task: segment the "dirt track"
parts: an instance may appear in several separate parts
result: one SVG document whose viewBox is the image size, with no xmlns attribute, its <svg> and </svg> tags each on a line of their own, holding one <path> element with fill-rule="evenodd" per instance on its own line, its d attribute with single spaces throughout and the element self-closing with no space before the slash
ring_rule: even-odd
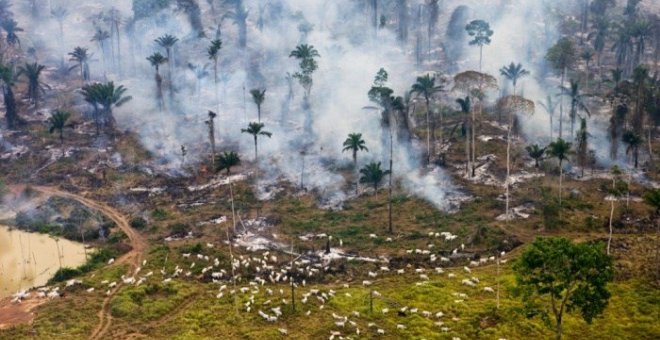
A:
<svg viewBox="0 0 660 340">
<path fill-rule="evenodd" d="M 92 209 L 100 211 L 113 221 L 128 237 L 132 249 L 116 261 L 113 265 L 129 264 L 134 272 L 142 262 L 147 244 L 143 237 L 131 227 L 126 217 L 113 208 L 103 203 L 75 194 L 63 191 L 59 189 L 51 187 L 39 187 L 32 188 L 49 196 L 53 196 L 71 199 L 76 201 Z M 40 300 L 32 299 L 19 304 L 11 304 L 7 298 L 5 301 L 0 301 L 0 328 L 18 324 L 31 322 L 33 318 L 32 310 L 48 300 Z M 98 312 L 99 322 L 90 336 L 90 339 L 98 339 L 103 337 L 110 327 L 112 320 L 109 310 L 110 302 L 112 298 L 116 293 L 120 286 L 116 286 L 104 300 L 102 305 L 102 309 Z M 10 188 L 15 192 L 19 192 L 24 188 L 17 186 Z"/>
</svg>

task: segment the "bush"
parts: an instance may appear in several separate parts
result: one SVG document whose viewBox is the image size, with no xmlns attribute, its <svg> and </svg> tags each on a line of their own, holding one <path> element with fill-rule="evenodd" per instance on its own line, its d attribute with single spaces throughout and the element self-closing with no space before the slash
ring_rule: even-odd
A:
<svg viewBox="0 0 660 340">
<path fill-rule="evenodd" d="M 153 218 L 160 221 L 165 220 L 168 216 L 167 212 L 165 210 L 158 208 L 154 209 L 151 214 Z"/>
<path fill-rule="evenodd" d="M 184 224 L 180 223 L 176 223 L 169 226 L 171 236 L 180 237 L 185 237 L 188 233 L 188 228 L 189 227 Z"/>
<path fill-rule="evenodd" d="M 81 274 L 81 271 L 78 269 L 66 267 L 59 268 L 52 278 L 48 281 L 47 285 L 52 285 L 52 284 L 64 281 L 69 280 Z"/>
<path fill-rule="evenodd" d="M 138 230 L 141 230 L 145 228 L 147 224 L 147 222 L 144 218 L 140 217 L 134 217 L 130 222 L 131 227 Z"/>
</svg>

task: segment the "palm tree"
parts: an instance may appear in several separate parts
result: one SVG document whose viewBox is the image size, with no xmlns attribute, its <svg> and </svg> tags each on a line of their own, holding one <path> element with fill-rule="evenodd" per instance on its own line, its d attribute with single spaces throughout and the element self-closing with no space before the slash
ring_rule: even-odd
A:
<svg viewBox="0 0 660 340">
<path fill-rule="evenodd" d="M 518 63 L 518 65 L 511 61 L 511 64 L 507 66 L 502 67 L 500 70 L 500 74 L 512 82 L 513 88 L 513 94 L 515 97 L 516 93 L 517 83 L 519 79 L 529 75 L 531 73 L 523 68 L 522 64 Z"/>
<path fill-rule="evenodd" d="M 385 177 L 390 174 L 390 170 L 381 170 L 381 162 L 371 162 L 363 167 L 360 171 L 361 175 L 360 182 L 363 183 L 371 184 L 376 192 L 380 184 Z"/>
<path fill-rule="evenodd" d="M 546 152 L 546 148 L 542 148 L 537 144 L 532 144 L 534 145 L 530 145 L 525 148 L 531 158 L 535 160 L 535 167 L 539 169 L 539 161 L 542 160 L 543 156 Z"/>
<path fill-rule="evenodd" d="M 567 70 L 573 66 L 575 61 L 577 52 L 573 43 L 569 38 L 564 37 L 558 40 L 556 44 L 549 49 L 545 58 L 557 72 L 561 74 L 561 79 L 560 88 L 564 88 L 564 83 Z M 563 100 L 560 100 L 560 115 L 559 138 L 563 137 Z"/>
<path fill-rule="evenodd" d="M 314 58 L 320 57 L 319 52 L 312 45 L 304 44 L 300 44 L 292 51 L 289 56 L 297 59 L 300 61 L 299 66 L 301 71 L 294 73 L 292 77 L 297 79 L 305 91 L 305 98 L 308 98 L 313 84 L 312 73 L 318 68 L 318 64 Z"/>
<path fill-rule="evenodd" d="M 0 79 L 2 82 L 3 95 L 5 107 L 5 117 L 7 124 L 7 129 L 12 129 L 16 127 L 21 120 L 18 115 L 15 98 L 13 90 L 14 82 L 15 78 L 14 73 L 12 68 L 4 65 L 0 64 Z"/>
<path fill-rule="evenodd" d="M 35 108 L 38 108 L 39 96 L 40 94 L 45 92 L 45 88 L 49 86 L 39 80 L 41 73 L 45 68 L 46 66 L 35 63 L 27 63 L 23 66 L 19 67 L 17 75 L 18 76 L 24 75 L 28 81 L 28 97 L 35 106 Z"/>
<path fill-rule="evenodd" d="M 68 15 L 68 10 L 64 7 L 55 7 L 51 12 L 51 14 L 55 19 L 58 23 L 59 27 L 60 38 L 61 42 L 61 46 L 62 46 L 65 40 L 64 39 L 64 31 L 63 24 Z M 59 52 L 63 52 L 63 49 Z"/>
<path fill-rule="evenodd" d="M 226 15 L 231 18 L 238 27 L 238 44 L 240 49 L 245 49 L 247 44 L 247 19 L 249 14 L 249 10 L 247 10 L 243 4 L 242 0 L 235 0 L 235 10 Z"/>
<path fill-rule="evenodd" d="M 362 138 L 362 133 L 350 133 L 347 138 L 343 143 L 344 148 L 343 148 L 342 152 L 351 151 L 352 153 L 352 157 L 355 169 L 357 169 L 357 155 L 358 151 L 364 151 L 369 152 L 368 148 L 366 146 L 366 142 Z"/>
<path fill-rule="evenodd" d="M 571 122 L 571 136 L 575 135 L 574 134 L 574 129 L 575 121 L 579 111 L 583 111 L 590 116 L 590 111 L 586 104 L 586 98 L 590 97 L 593 95 L 582 93 L 580 90 L 578 81 L 571 79 L 570 82 L 570 88 L 561 87 L 563 97 L 564 96 L 570 98 L 571 102 L 570 111 L 569 113 Z"/>
<path fill-rule="evenodd" d="M 174 46 L 179 40 L 175 36 L 168 34 L 160 37 L 155 40 L 157 44 L 166 50 L 166 54 L 169 64 L 168 73 L 168 77 L 170 84 L 169 88 L 170 100 L 174 99 L 173 98 L 172 74 L 172 70 L 175 63 L 174 57 L 172 51 Z"/>
<path fill-rule="evenodd" d="M 261 106 L 264 102 L 265 98 L 266 89 L 261 90 L 259 89 L 252 89 L 250 91 L 253 101 L 256 105 L 258 110 L 258 122 L 261 122 Z"/>
<path fill-rule="evenodd" d="M 18 23 L 13 19 L 8 19 L 0 22 L 0 26 L 5 30 L 6 34 L 6 42 L 11 46 L 18 44 L 20 48 L 20 39 L 16 33 L 24 31 L 22 28 L 18 27 Z"/>
<path fill-rule="evenodd" d="M 215 40 L 212 40 L 210 45 L 207 49 L 207 57 L 213 61 L 214 73 L 214 78 L 216 97 L 218 89 L 217 87 L 218 83 L 218 64 L 219 52 L 222 47 L 222 42 L 219 38 Z"/>
<path fill-rule="evenodd" d="M 430 76 L 430 73 L 422 77 L 417 77 L 416 83 L 412 85 L 410 93 L 415 95 L 422 96 L 425 100 L 426 107 L 427 143 L 427 162 L 430 163 L 431 157 L 431 133 L 430 116 L 431 112 L 430 101 L 434 94 L 439 92 L 444 91 L 444 87 L 441 85 L 436 86 L 436 78 Z M 442 123 L 441 125 L 441 132 L 442 130 Z"/>
<path fill-rule="evenodd" d="M 101 121 L 108 122 L 111 127 L 114 126 L 113 108 L 121 106 L 133 98 L 130 96 L 124 96 L 127 90 L 123 85 L 115 86 L 114 82 L 110 82 L 106 83 L 96 83 L 84 86 L 82 90 L 85 100 L 93 106 L 95 110 L 95 116 L 97 123 L 97 134 L 99 133 Z"/>
<path fill-rule="evenodd" d="M 80 70 L 81 80 L 82 84 L 89 80 L 89 62 L 92 58 L 92 54 L 88 53 L 88 49 L 81 47 L 75 47 L 73 51 L 69 53 L 70 61 L 76 62 L 78 64 L 70 69 L 78 67 Z"/>
<path fill-rule="evenodd" d="M 593 45 L 594 49 L 597 53 L 597 63 L 600 68 L 601 64 L 601 59 L 602 53 L 607 42 L 607 39 L 610 34 L 611 23 L 609 19 L 605 17 L 599 17 L 594 21 L 593 26 L 595 31 L 589 34 L 588 39 L 593 38 Z"/>
<path fill-rule="evenodd" d="M 225 170 L 228 177 L 231 173 L 231 168 L 240 164 L 240 158 L 237 153 L 232 151 L 233 152 L 225 152 L 219 155 L 215 159 L 215 170 L 220 171 Z"/>
<path fill-rule="evenodd" d="M 49 126 L 49 133 L 53 134 L 56 130 L 59 134 L 59 136 L 62 152 L 62 157 L 66 154 L 63 146 L 64 142 L 63 130 L 66 128 L 74 128 L 74 123 L 68 123 L 71 113 L 67 111 L 58 109 L 51 113 L 51 115 L 48 120 Z"/>
<path fill-rule="evenodd" d="M 631 33 L 632 37 L 636 39 L 636 49 L 635 54 L 636 64 L 641 63 L 646 47 L 647 40 L 651 35 L 654 28 L 650 21 L 646 19 L 640 19 L 633 23 L 631 29 Z"/>
<path fill-rule="evenodd" d="M 594 54 L 593 50 L 589 48 L 587 48 L 580 54 L 580 58 L 585 61 L 585 67 L 586 73 L 584 85 L 585 85 L 585 88 L 589 89 L 590 73 L 590 63 L 593 58 Z"/>
<path fill-rule="evenodd" d="M 101 51 L 104 71 L 104 77 L 106 77 L 107 67 L 106 62 L 107 58 L 106 53 L 106 47 L 105 43 L 109 38 L 110 40 L 110 33 L 107 31 L 97 28 L 97 29 L 91 41 L 97 43 L 100 51 Z"/>
<path fill-rule="evenodd" d="M 150 55 L 147 59 L 155 69 L 156 73 L 155 75 L 155 79 L 157 86 L 157 96 L 159 107 L 161 111 L 165 108 L 162 90 L 162 84 L 163 80 L 159 73 L 160 65 L 167 63 L 168 59 L 158 52 L 153 53 L 155 54 Z"/>
<path fill-rule="evenodd" d="M 634 162 L 634 168 L 638 168 L 639 149 L 643 142 L 642 136 L 638 134 L 633 131 L 625 131 L 622 137 L 622 141 L 627 145 L 626 154 L 631 154 Z"/>
<path fill-rule="evenodd" d="M 254 139 L 255 153 L 255 162 L 258 158 L 258 136 L 262 135 L 270 138 L 273 134 L 271 132 L 265 131 L 263 129 L 265 125 L 263 123 L 255 122 L 250 122 L 247 129 L 241 129 L 241 133 L 247 133 L 252 135 Z"/>
<path fill-rule="evenodd" d="M 471 100 L 469 96 L 463 98 L 459 98 L 455 100 L 459 105 L 461 109 L 461 113 L 465 115 L 462 129 L 465 140 L 466 164 L 466 176 L 469 176 L 470 172 L 470 130 L 468 126 L 469 119 L 469 115 L 471 111 Z"/>
<path fill-rule="evenodd" d="M 540 102 L 537 103 L 548 113 L 550 120 L 550 137 L 552 140 L 553 136 L 553 117 L 556 110 L 557 104 L 557 103 L 552 101 L 552 96 L 548 95 L 546 98 L 545 102 L 538 101 Z"/>
<path fill-rule="evenodd" d="M 559 180 L 559 207 L 561 210 L 562 196 L 562 189 L 563 167 L 563 162 L 568 159 L 568 156 L 571 151 L 572 143 L 566 142 L 560 137 L 554 142 L 550 143 L 546 151 L 549 156 L 553 157 L 558 159 L 559 163 L 559 169 L 560 173 Z"/>
</svg>

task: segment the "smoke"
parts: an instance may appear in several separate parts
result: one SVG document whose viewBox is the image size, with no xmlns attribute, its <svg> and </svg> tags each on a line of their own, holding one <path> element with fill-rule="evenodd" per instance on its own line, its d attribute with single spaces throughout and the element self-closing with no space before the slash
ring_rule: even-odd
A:
<svg viewBox="0 0 660 340">
<path fill-rule="evenodd" d="M 48 55 L 39 62 L 57 65 L 76 46 L 88 47 L 95 55 L 91 67 L 93 80 L 112 80 L 127 87 L 133 100 L 115 111 L 118 128 L 137 133 L 143 145 L 157 158 L 156 166 L 171 173 L 180 173 L 182 164 L 181 145 L 187 147 L 186 164 L 193 165 L 207 158 L 211 150 L 205 123 L 209 109 L 217 112 L 215 136 L 218 151 L 238 151 L 245 162 L 254 158 L 253 136 L 240 133 L 251 122 L 257 120 L 257 111 L 248 91 L 253 88 L 267 89 L 266 99 L 262 107 L 262 121 L 273 138 L 259 137 L 260 186 L 284 180 L 296 184 L 304 182 L 305 187 L 320 193 L 325 202 L 340 202 L 350 196 L 351 186 L 337 170 L 350 165 L 350 153 L 342 153 L 342 141 L 352 132 L 362 133 L 370 152 L 359 153 L 359 165 L 372 161 L 381 162 L 386 169 L 389 160 L 388 132 L 381 127 L 379 112 L 364 109 L 369 103 L 367 95 L 375 74 L 382 67 L 389 72 L 390 86 L 398 96 L 408 91 L 420 70 L 415 63 L 414 48 L 399 43 L 394 23 L 375 32 L 367 9 L 350 0 L 325 1 L 283 0 L 264 4 L 256 0 L 239 0 L 248 11 L 246 50 L 239 47 L 240 22 L 225 14 L 234 6 L 216 7 L 217 17 L 211 17 L 208 1 L 196 1 L 202 13 L 202 27 L 207 38 L 199 38 L 199 24 L 174 4 L 145 18 L 133 21 L 132 0 L 119 0 L 111 3 L 123 17 L 119 44 L 114 37 L 107 42 L 105 63 L 100 49 L 91 39 L 97 27 L 110 31 L 107 21 L 89 19 L 111 7 L 103 1 L 70 2 L 52 0 L 53 7 L 66 6 L 69 12 L 60 35 L 58 22 L 52 18 L 37 21 L 26 14 L 18 21 L 26 28 L 27 45 L 43 47 Z M 484 48 L 483 71 L 498 76 L 499 68 L 513 61 L 522 63 L 533 74 L 520 82 L 524 96 L 536 102 L 558 92 L 556 78 L 546 78 L 545 51 L 559 36 L 544 1 L 511 0 L 490 2 L 453 0 L 444 2 L 439 23 L 448 22 L 454 9 L 464 5 L 459 16 L 488 20 L 495 32 L 492 43 Z M 428 200 L 441 210 L 449 207 L 448 198 L 457 192 L 443 169 L 420 169 L 420 147 L 397 143 L 394 147 L 394 173 L 407 190 Z M 287 76 L 297 71 L 299 63 L 288 55 L 300 43 L 311 44 L 320 52 L 319 69 L 314 73 L 309 110 L 303 104 L 303 90 L 295 80 L 288 80 Z M 154 52 L 166 52 L 153 41 L 166 33 L 179 37 L 170 63 L 161 66 L 166 110 L 159 110 L 156 100 L 155 71 L 145 58 Z M 536 114 L 523 120 L 524 135 L 531 141 L 547 141 L 549 120 L 543 110 L 537 109 Z M 466 46 L 454 52 L 463 59 L 449 61 L 447 68 L 456 63 L 462 69 L 478 69 L 479 48 Z M 213 73 L 213 62 L 205 55 L 210 39 L 222 38 L 217 87 Z M 608 145 L 600 141 L 607 134 L 592 132 L 595 147 Z M 407 1 L 412 14 L 424 1 Z M 393 12 L 388 20 L 397 22 Z M 448 32 L 437 32 L 446 37 Z M 503 91 L 508 91 L 503 80 Z"/>
</svg>

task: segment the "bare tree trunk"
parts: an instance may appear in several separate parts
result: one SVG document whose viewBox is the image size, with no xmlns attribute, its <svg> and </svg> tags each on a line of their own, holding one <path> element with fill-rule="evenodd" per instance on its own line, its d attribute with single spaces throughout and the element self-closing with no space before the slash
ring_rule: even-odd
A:
<svg viewBox="0 0 660 340">
<path fill-rule="evenodd" d="M 563 96 L 560 96 L 560 108 L 559 127 L 559 138 L 562 138 L 563 134 Z M 564 85 L 565 77 L 566 70 L 564 69 L 562 70 L 561 81 L 561 87 L 563 90 Z"/>
<path fill-rule="evenodd" d="M 614 206 L 614 196 L 611 201 L 611 208 L 609 222 L 609 234 L 607 246 L 607 255 L 610 255 L 610 247 L 612 238 L 613 230 L 613 225 L 612 220 L 613 222 Z"/>
</svg>

